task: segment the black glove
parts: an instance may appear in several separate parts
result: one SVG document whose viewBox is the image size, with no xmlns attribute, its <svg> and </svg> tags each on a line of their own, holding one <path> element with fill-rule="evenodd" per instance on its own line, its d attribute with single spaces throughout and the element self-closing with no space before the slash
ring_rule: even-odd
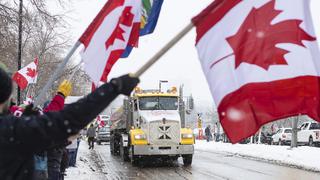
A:
<svg viewBox="0 0 320 180">
<path fill-rule="evenodd" d="M 34 108 L 33 104 L 29 104 L 31 105 L 28 105 L 25 109 L 23 113 L 23 115 L 27 116 L 34 115 L 40 115 L 39 109 L 38 108 Z"/>
<path fill-rule="evenodd" d="M 114 87 L 118 93 L 123 94 L 129 96 L 133 90 L 137 85 L 139 82 L 139 78 L 134 77 L 130 77 L 128 74 L 117 78 L 112 79 L 110 82 Z"/>
</svg>

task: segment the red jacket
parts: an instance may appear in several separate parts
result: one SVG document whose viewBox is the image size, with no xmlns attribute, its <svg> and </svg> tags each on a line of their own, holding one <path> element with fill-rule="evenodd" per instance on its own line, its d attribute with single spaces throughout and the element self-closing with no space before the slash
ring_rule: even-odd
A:
<svg viewBox="0 0 320 180">
<path fill-rule="evenodd" d="M 42 111 L 46 112 L 50 112 L 59 111 L 63 109 L 64 108 L 65 98 L 61 95 L 57 94 L 52 100 L 48 106 Z"/>
</svg>

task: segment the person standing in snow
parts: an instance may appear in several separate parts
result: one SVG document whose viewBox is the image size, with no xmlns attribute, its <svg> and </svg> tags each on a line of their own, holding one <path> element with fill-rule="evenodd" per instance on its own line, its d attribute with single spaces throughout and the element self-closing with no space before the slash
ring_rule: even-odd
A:
<svg viewBox="0 0 320 180">
<path fill-rule="evenodd" d="M 212 137 L 210 125 L 208 125 L 205 129 L 205 133 L 207 141 L 208 143 L 210 141 Z"/>
<path fill-rule="evenodd" d="M 46 112 L 42 115 L 35 115 L 18 117 L 8 114 L 7 115 L 12 91 L 12 80 L 5 70 L 0 67 L 0 154 L 0 179 L 7 180 L 31 180 L 34 170 L 34 154 L 45 150 L 55 145 L 63 144 L 68 138 L 76 134 L 88 124 L 101 112 L 120 94 L 129 95 L 138 83 L 140 79 L 125 75 L 111 80 L 110 82 L 103 85 L 87 96 L 75 103 L 71 104 L 60 111 L 56 112 Z"/>
<path fill-rule="evenodd" d="M 47 160 L 48 176 L 48 180 L 60 180 L 61 174 L 61 163 L 63 154 L 65 147 L 66 141 L 65 144 L 53 147 L 47 150 Z M 65 102 L 65 98 L 71 94 L 72 88 L 72 83 L 66 80 L 64 80 L 60 85 L 58 89 L 57 93 L 49 104 L 44 108 L 44 112 L 54 112 L 62 110 L 64 107 Z"/>
<path fill-rule="evenodd" d="M 94 149 L 94 143 L 96 135 L 96 126 L 95 128 L 93 124 L 91 124 L 87 131 L 87 135 L 88 141 L 89 149 Z"/>
<path fill-rule="evenodd" d="M 70 144 L 66 147 L 68 154 L 68 167 L 75 167 L 76 163 L 76 151 L 78 147 L 77 146 L 77 138 L 76 138 L 72 140 Z"/>
</svg>

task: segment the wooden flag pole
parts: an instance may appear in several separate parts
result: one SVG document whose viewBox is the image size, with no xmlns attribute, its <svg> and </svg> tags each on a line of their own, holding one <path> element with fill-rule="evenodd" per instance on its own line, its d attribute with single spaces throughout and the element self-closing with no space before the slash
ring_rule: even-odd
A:
<svg viewBox="0 0 320 180">
<path fill-rule="evenodd" d="M 131 75 L 134 77 L 139 77 L 147 70 L 156 62 L 170 49 L 186 35 L 194 26 L 194 25 L 191 21 L 190 24 L 189 24 L 179 33 L 170 41 L 157 53 L 144 65 L 136 72 L 133 74 Z"/>
<path fill-rule="evenodd" d="M 35 102 L 34 105 L 35 107 L 39 105 L 42 101 L 45 95 L 49 89 L 50 87 L 51 89 L 52 85 L 57 78 L 62 72 L 64 68 L 67 64 L 70 59 L 74 53 L 81 44 L 81 42 L 79 41 L 77 41 L 62 62 L 58 65 L 58 67 L 54 73 L 50 78 L 45 86 L 37 97 Z"/>
</svg>

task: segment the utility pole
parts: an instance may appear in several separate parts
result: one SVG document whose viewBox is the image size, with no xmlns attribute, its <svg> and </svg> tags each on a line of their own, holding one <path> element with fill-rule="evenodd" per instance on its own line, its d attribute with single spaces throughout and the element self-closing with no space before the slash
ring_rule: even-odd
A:
<svg viewBox="0 0 320 180">
<path fill-rule="evenodd" d="M 292 137 L 291 144 L 291 148 L 297 147 L 297 134 L 298 130 L 297 125 L 298 127 L 298 122 L 300 118 L 301 115 L 299 114 L 297 117 L 293 117 L 292 126 Z"/>
<path fill-rule="evenodd" d="M 183 89 L 184 85 L 181 85 L 179 89 L 179 111 L 181 119 L 181 127 L 184 128 L 185 128 L 186 123 L 185 118 L 185 104 L 183 100 Z"/>
<path fill-rule="evenodd" d="M 19 9 L 19 28 L 18 37 L 19 35 L 18 40 L 18 57 L 17 55 L 18 59 L 17 59 L 18 61 L 18 67 L 17 67 L 19 71 L 21 69 L 21 65 L 22 51 L 22 27 L 23 11 L 23 0 L 20 0 Z M 17 94 L 17 104 L 20 105 L 21 101 L 21 91 L 19 86 L 18 85 Z"/>
</svg>

